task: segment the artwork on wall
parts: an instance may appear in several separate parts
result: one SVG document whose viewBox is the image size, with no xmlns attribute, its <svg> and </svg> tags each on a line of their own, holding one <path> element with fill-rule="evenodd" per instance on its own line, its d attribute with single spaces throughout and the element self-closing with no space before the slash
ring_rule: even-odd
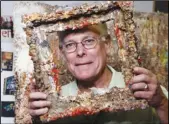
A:
<svg viewBox="0 0 169 124">
<path fill-rule="evenodd" d="M 154 12 L 159 12 L 157 11 L 161 12 L 168 13 L 168 1 L 154 1 L 154 6 L 153 10 L 154 8 Z"/>
<path fill-rule="evenodd" d="M 16 84 L 14 76 L 11 76 L 4 79 L 4 95 L 14 95 L 16 90 Z"/>
<path fill-rule="evenodd" d="M 1 29 L 12 29 L 13 27 L 13 21 L 12 16 L 1 16 Z"/>
<path fill-rule="evenodd" d="M 1 25 L 1 39 L 2 37 L 1 41 L 13 38 L 14 37 L 13 24 L 13 20 L 12 16 L 1 16 L 1 21 L 0 19 Z"/>
<path fill-rule="evenodd" d="M 14 111 L 14 102 L 11 102 L 7 101 L 9 102 L 4 101 L 2 103 L 1 101 L 2 113 L 1 112 L 2 115 L 0 116 L 5 117 L 14 117 L 15 116 Z"/>
<path fill-rule="evenodd" d="M 7 71 L 12 71 L 13 65 L 13 52 L 1 52 L 1 58 L 2 56 L 1 61 L 1 69 Z"/>
</svg>

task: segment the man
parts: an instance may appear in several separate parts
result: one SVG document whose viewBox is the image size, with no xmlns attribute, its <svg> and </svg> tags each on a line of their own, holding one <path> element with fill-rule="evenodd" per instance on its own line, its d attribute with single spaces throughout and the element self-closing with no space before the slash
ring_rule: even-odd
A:
<svg viewBox="0 0 169 124">
<path fill-rule="evenodd" d="M 119 72 L 115 71 L 112 67 L 106 64 L 106 60 L 108 52 L 109 47 L 110 37 L 108 37 L 106 26 L 105 24 L 95 25 L 86 27 L 82 29 L 71 31 L 59 32 L 60 43 L 61 41 L 60 48 L 64 59 L 67 64 L 67 68 L 76 79 L 76 80 L 64 86 L 62 86 L 61 95 L 77 95 L 78 91 L 85 92 L 90 91 L 92 87 L 99 88 L 111 88 L 114 86 L 124 88 L 125 84 L 123 79 L 123 75 Z M 87 123 L 102 123 L 100 124 L 108 123 L 123 122 L 123 121 L 136 123 L 141 122 L 147 123 L 157 121 L 159 116 L 162 123 L 168 123 L 168 101 L 162 90 L 158 84 L 157 78 L 153 73 L 148 70 L 144 68 L 138 67 L 134 67 L 134 74 L 137 75 L 133 77 L 130 83 L 131 85 L 131 90 L 135 93 L 133 93 L 136 98 L 146 99 L 148 101 L 149 105 L 153 107 L 156 111 L 158 117 L 155 117 L 152 109 L 142 110 L 137 110 L 130 112 L 109 113 L 109 114 L 104 113 L 100 113 L 96 116 L 92 116 L 85 119 L 81 118 L 82 119 L 74 122 L 81 123 L 88 119 Z M 29 111 L 32 116 L 37 116 L 45 114 L 50 106 L 50 101 L 46 101 L 47 95 L 43 93 L 37 92 L 32 92 L 30 95 L 30 100 Z M 64 123 L 71 122 L 72 121 L 68 121 Z"/>
</svg>

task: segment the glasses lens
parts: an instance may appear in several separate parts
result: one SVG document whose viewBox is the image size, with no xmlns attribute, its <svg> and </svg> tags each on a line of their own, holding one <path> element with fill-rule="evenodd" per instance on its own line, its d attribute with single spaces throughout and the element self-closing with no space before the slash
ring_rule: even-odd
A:
<svg viewBox="0 0 169 124">
<path fill-rule="evenodd" d="M 68 52 L 74 52 L 76 49 L 76 43 L 70 42 L 72 43 L 66 43 L 64 46 L 65 51 Z"/>
<path fill-rule="evenodd" d="M 93 38 L 89 38 L 83 41 L 82 42 L 82 43 L 86 49 L 89 49 L 94 48 L 97 43 L 97 40 Z"/>
<path fill-rule="evenodd" d="M 97 39 L 93 38 L 88 38 L 86 39 L 81 42 L 83 46 L 87 49 L 91 49 L 95 47 L 98 41 Z M 74 52 L 76 50 L 77 46 L 78 43 L 72 42 L 70 42 L 63 45 L 64 46 L 64 50 L 69 53 Z"/>
</svg>

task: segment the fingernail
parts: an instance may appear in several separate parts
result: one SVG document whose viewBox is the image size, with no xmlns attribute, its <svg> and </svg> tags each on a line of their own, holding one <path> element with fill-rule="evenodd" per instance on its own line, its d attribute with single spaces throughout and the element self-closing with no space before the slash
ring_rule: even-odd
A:
<svg viewBox="0 0 169 124">
<path fill-rule="evenodd" d="M 46 106 L 45 111 L 45 112 L 49 112 L 47 111 L 49 110 Z"/>
<path fill-rule="evenodd" d="M 51 105 L 51 102 L 49 101 L 46 103 L 49 105 Z"/>
<path fill-rule="evenodd" d="M 138 67 L 136 67 L 135 66 L 134 71 L 138 71 Z"/>
<path fill-rule="evenodd" d="M 43 97 L 46 99 L 47 97 L 46 93 Z"/>
</svg>

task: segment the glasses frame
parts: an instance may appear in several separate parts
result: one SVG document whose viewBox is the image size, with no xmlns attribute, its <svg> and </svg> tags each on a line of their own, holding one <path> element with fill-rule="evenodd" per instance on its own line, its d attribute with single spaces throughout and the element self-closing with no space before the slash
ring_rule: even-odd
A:
<svg viewBox="0 0 169 124">
<path fill-rule="evenodd" d="M 99 37 L 94 40 L 96 41 L 95 44 L 91 47 L 89 48 L 85 46 L 88 45 L 84 43 L 85 40 L 78 43 L 76 42 L 72 42 L 75 43 L 75 47 L 74 50 L 68 51 L 67 52 L 65 45 L 67 44 L 63 43 L 62 46 L 63 50 L 67 53 L 72 53 L 76 51 L 78 46 L 78 44 L 82 44 L 83 47 L 88 50 L 89 49 L 94 49 L 99 42 L 100 41 L 99 38 L 101 37 Z"/>
</svg>

